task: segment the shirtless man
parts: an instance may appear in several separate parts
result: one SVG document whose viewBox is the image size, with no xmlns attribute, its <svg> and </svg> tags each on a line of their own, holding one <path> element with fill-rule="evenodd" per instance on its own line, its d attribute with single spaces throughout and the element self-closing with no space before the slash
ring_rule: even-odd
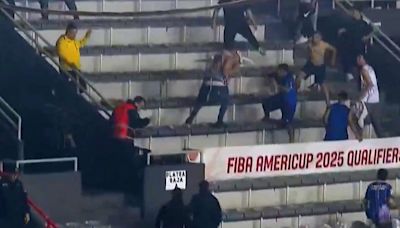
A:
<svg viewBox="0 0 400 228">
<path fill-rule="evenodd" d="M 299 75 L 296 80 L 297 89 L 300 89 L 302 79 L 305 79 L 312 75 L 316 76 L 315 77 L 315 82 L 311 87 L 317 86 L 321 88 L 325 96 L 325 100 L 328 107 L 330 104 L 329 91 L 325 83 L 324 83 L 326 75 L 326 68 L 325 59 L 327 51 L 332 53 L 331 66 L 334 66 L 336 61 L 336 49 L 329 44 L 323 41 L 320 33 L 316 32 L 313 36 L 311 41 L 308 45 L 310 55 L 309 59 L 301 71 Z"/>
<path fill-rule="evenodd" d="M 239 71 L 241 62 L 241 57 L 239 52 L 235 51 L 223 51 L 223 53 L 214 55 L 213 61 L 210 68 L 207 70 L 203 79 L 203 83 L 201 87 L 194 107 L 190 115 L 185 122 L 187 125 L 191 125 L 193 121 L 197 114 L 204 105 L 209 104 L 214 104 L 216 103 L 221 105 L 216 123 L 211 126 L 218 128 L 225 127 L 223 120 L 229 104 L 229 91 L 228 87 L 229 77 Z"/>
</svg>

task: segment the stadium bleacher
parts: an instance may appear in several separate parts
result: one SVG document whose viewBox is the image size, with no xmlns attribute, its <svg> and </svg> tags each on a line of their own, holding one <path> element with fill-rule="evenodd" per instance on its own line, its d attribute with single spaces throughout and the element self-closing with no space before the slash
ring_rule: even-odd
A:
<svg viewBox="0 0 400 228">
<path fill-rule="evenodd" d="M 157 156 L 175 153 L 187 148 L 197 148 L 225 146 L 271 144 L 288 142 L 287 130 L 270 123 L 263 123 L 259 121 L 263 116 L 261 105 L 266 75 L 274 70 L 275 66 L 280 63 L 289 63 L 294 71 L 298 71 L 305 60 L 304 47 L 295 47 L 285 24 L 276 16 L 259 16 L 257 21 L 259 26 L 256 36 L 267 50 L 267 57 L 261 57 L 255 52 L 250 50 L 244 41 L 239 42 L 239 49 L 256 63 L 252 66 L 244 66 L 240 74 L 234 77 L 230 83 L 231 103 L 226 118 L 228 124 L 226 128 L 218 129 L 212 128 L 205 123 L 215 121 L 217 106 L 211 105 L 204 107 L 192 126 L 184 126 L 183 122 L 189 113 L 199 89 L 207 58 L 222 49 L 221 26 L 217 32 L 210 30 L 211 21 L 209 12 L 202 12 L 180 17 L 123 19 L 84 18 L 77 23 L 80 29 L 94 29 L 89 45 L 81 50 L 84 75 L 112 105 L 141 94 L 148 99 L 144 112 L 152 118 L 152 126 L 137 131 L 135 144 L 152 150 Z M 356 171 L 358 172 L 315 174 L 212 182 L 212 189 L 219 200 L 224 211 L 222 228 L 279 227 L 299 227 L 308 223 L 313 227 L 329 222 L 334 222 L 340 218 L 350 222 L 359 219 L 365 221 L 361 201 L 367 184 L 375 179 L 375 171 Z M 323 140 L 324 128 L 321 119 L 325 106 L 322 94 L 312 93 L 300 93 L 294 125 L 296 142 L 313 142 Z M 208 5 L 214 2 L 200 0 L 178 1 L 161 0 L 155 1 L 110 1 L 78 0 L 78 9 L 99 12 L 108 10 L 125 11 L 129 9 L 152 10 L 160 10 Z M 69 20 L 64 17 L 51 17 L 50 21 L 36 20 L 38 15 L 26 15 L 35 29 L 53 44 L 63 32 Z M 357 95 L 356 83 L 347 83 L 343 74 L 336 69 L 329 69 L 327 78 L 334 100 L 338 91 L 346 89 L 353 98 Z M 397 117 L 399 112 L 398 106 L 386 105 L 383 112 L 389 126 L 391 120 Z M 391 169 L 389 179 L 395 188 L 395 194 L 400 193 L 397 188 L 400 169 Z M 364 136 L 369 137 L 377 137 L 372 129 L 365 129 Z M 123 203 L 121 197 L 109 200 L 120 207 Z M 63 9 L 63 3 L 56 2 L 51 4 L 54 8 Z M 272 115 L 278 119 L 281 115 L 277 112 Z M 30 0 L 24 4 L 35 6 Z M 104 202 L 100 201 L 98 207 L 104 206 Z M 107 216 L 99 211 L 98 216 Z M 96 206 L 91 205 L 89 209 L 93 210 Z M 44 47 L 52 51 L 54 47 Z"/>
</svg>

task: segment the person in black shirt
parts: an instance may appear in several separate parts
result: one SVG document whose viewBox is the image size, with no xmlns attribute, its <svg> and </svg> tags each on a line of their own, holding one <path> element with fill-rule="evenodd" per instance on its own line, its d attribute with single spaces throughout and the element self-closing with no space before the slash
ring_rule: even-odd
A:
<svg viewBox="0 0 400 228">
<path fill-rule="evenodd" d="M 199 185 L 199 193 L 193 196 L 189 207 L 193 217 L 192 226 L 194 228 L 217 228 L 222 220 L 222 213 L 220 205 L 217 198 L 209 191 L 209 183 L 206 181 L 202 181 Z"/>
<path fill-rule="evenodd" d="M 3 169 L 5 176 L 1 177 L 0 182 L 0 228 L 21 228 L 26 227 L 30 220 L 30 211 L 29 206 L 27 200 L 27 194 L 24 189 L 22 182 L 18 178 L 15 162 L 9 161 L 3 162 Z"/>
<path fill-rule="evenodd" d="M 373 35 L 373 28 L 368 23 L 363 20 L 361 13 L 358 9 L 353 9 L 352 14 L 352 19 L 346 23 L 347 24 L 338 30 L 339 42 L 339 52 L 343 70 L 346 74 L 348 80 L 354 79 L 353 72 L 355 71 L 357 55 L 361 54 L 365 54 L 365 49 L 368 42 Z"/>
<path fill-rule="evenodd" d="M 158 213 L 156 220 L 156 228 L 189 228 L 190 220 L 187 208 L 184 204 L 183 199 L 182 190 L 177 187 L 172 191 L 172 198 L 169 202 L 162 206 Z"/>
<path fill-rule="evenodd" d="M 239 34 L 246 38 L 253 47 L 254 48 L 259 51 L 261 55 L 265 55 L 265 51 L 259 44 L 248 24 L 247 18 L 249 19 L 254 27 L 254 30 L 257 30 L 257 24 L 251 11 L 248 5 L 242 4 L 238 5 L 234 5 L 223 7 L 224 15 L 224 23 L 225 27 L 224 32 L 224 49 L 230 50 L 234 49 L 234 41 L 236 34 Z M 220 8 L 217 8 L 214 12 L 213 17 L 213 21 L 212 28 L 214 29 L 216 26 L 216 22 L 218 14 Z M 234 0 L 220 0 L 218 4 L 224 3 L 228 3 Z"/>
</svg>

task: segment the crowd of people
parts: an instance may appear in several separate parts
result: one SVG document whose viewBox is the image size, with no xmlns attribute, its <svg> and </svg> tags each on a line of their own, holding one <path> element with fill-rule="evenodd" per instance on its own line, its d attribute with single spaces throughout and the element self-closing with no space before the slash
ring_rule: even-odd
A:
<svg viewBox="0 0 400 228">
<path fill-rule="evenodd" d="M 269 96 L 263 99 L 262 105 L 265 115 L 262 121 L 271 121 L 269 113 L 280 108 L 282 115 L 282 120 L 277 122 L 288 129 L 290 142 L 294 141 L 292 124 L 296 110 L 297 92 L 306 92 L 313 89 L 323 92 L 327 109 L 325 115 L 321 116 L 326 126 L 326 132 L 325 140 L 343 140 L 348 139 L 347 129 L 348 125 L 357 139 L 361 140 L 364 121 L 368 112 L 373 114 L 370 119 L 374 124 L 375 128 L 379 129 L 379 122 L 372 119 L 380 113 L 377 105 L 379 101 L 379 92 L 377 78 L 373 67 L 368 64 L 365 57 L 365 44 L 372 37 L 373 31 L 371 27 L 362 20 L 361 14 L 358 9 L 353 10 L 353 20 L 347 25 L 337 31 L 339 43 L 337 48 L 323 40 L 321 33 L 317 31 L 318 0 L 299 0 L 299 9 L 295 32 L 296 44 L 306 41 L 309 56 L 306 63 L 299 72 L 292 72 L 288 65 L 284 64 L 279 65 L 275 74 L 267 75 L 269 82 L 269 91 L 273 91 Z M 227 7 L 223 7 L 225 28 L 224 33 L 224 51 L 215 55 L 204 74 L 203 82 L 194 106 L 188 118 L 183 122 L 187 125 L 191 125 L 203 105 L 210 104 L 220 104 L 220 108 L 216 123 L 212 124 L 212 127 L 221 128 L 225 127 L 224 118 L 230 101 L 229 90 L 229 84 L 230 78 L 239 72 L 244 59 L 239 51 L 235 49 L 234 39 L 237 33 L 248 39 L 253 48 L 258 51 L 261 55 L 265 55 L 265 51 L 257 41 L 251 29 L 248 20 L 255 28 L 257 24 L 248 5 L 242 4 Z M 62 77 L 71 82 L 71 78 L 76 78 L 81 93 L 86 90 L 86 82 L 76 75 L 81 70 L 80 58 L 80 50 L 89 40 L 92 31 L 88 30 L 82 39 L 76 39 L 77 27 L 73 22 L 67 26 L 66 33 L 57 40 L 56 47 L 62 69 Z M 124 141 L 133 138 L 134 129 L 145 127 L 151 122 L 147 119 L 143 122 L 138 114 L 132 115 L 128 113 L 139 108 L 137 102 L 128 100 L 119 105 L 115 110 L 111 122 L 114 127 L 113 136 Z M 349 95 L 344 91 L 338 93 L 339 103 L 331 104 L 331 92 L 326 82 L 327 66 L 336 67 L 336 56 L 340 57 L 343 72 L 347 75 L 347 79 L 359 81 L 360 94 L 349 104 Z M 309 88 L 301 88 L 302 81 L 314 75 L 314 82 Z M 214 28 L 219 8 L 213 14 Z M 222 0 L 221 4 L 230 0 Z M 140 98 L 142 102 L 144 105 L 144 99 Z"/>
</svg>

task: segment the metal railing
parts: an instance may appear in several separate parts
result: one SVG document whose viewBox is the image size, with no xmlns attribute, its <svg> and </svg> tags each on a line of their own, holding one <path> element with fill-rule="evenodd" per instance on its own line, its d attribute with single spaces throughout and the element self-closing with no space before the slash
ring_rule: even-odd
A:
<svg viewBox="0 0 400 228">
<path fill-rule="evenodd" d="M 40 164 L 53 163 L 72 162 L 73 162 L 73 168 L 74 172 L 77 172 L 78 170 L 78 158 L 76 157 L 67 157 L 63 158 L 58 158 L 40 159 L 22 160 L 17 160 L 16 162 L 16 166 L 19 170 L 23 165 L 30 164 Z"/>
<path fill-rule="evenodd" d="M 21 133 L 22 127 L 22 119 L 20 115 L 1 97 L 0 98 L 0 105 L 4 107 L 5 107 L 6 111 L 4 110 L 0 107 L 0 113 L 9 123 L 16 131 L 17 133 L 17 138 L 18 140 L 22 140 L 22 131 Z M 11 113 L 12 116 L 10 116 L 10 114 L 5 113 L 7 112 Z"/>
<path fill-rule="evenodd" d="M 373 40 L 374 40 L 380 45 L 399 62 L 400 62 L 400 47 L 383 32 L 378 26 L 374 25 L 374 24 L 365 14 L 361 13 L 363 19 L 370 25 L 371 25 L 374 31 Z M 335 4 L 341 8 L 346 14 L 351 15 L 351 14 L 350 10 L 342 3 L 348 4 L 346 5 L 351 8 L 355 6 L 353 4 L 351 1 L 347 0 L 334 0 Z M 387 45 L 389 43 L 390 47 Z"/>
<path fill-rule="evenodd" d="M 39 41 L 41 41 L 48 46 L 52 46 L 49 41 L 46 40 L 26 19 L 18 13 L 15 13 L 18 19 L 18 24 L 14 18 L 5 9 L 0 7 L 0 12 L 2 12 L 14 25 L 17 28 L 24 34 L 26 39 L 31 42 L 32 46 L 37 50 L 39 54 L 44 54 L 47 59 L 56 66 L 76 85 L 77 92 L 82 91 L 87 97 L 89 101 L 93 104 L 109 118 L 111 115 L 109 112 L 112 107 L 102 95 L 98 91 L 84 76 L 80 71 L 75 71 L 76 77 L 70 74 L 64 67 L 60 65 L 56 57 L 45 48 L 40 45 Z M 87 91 L 79 81 L 84 81 L 88 87 Z M 6 0 L 1 1 L 5 4 L 7 4 Z M 25 27 L 29 28 L 29 32 L 26 28 Z"/>
<path fill-rule="evenodd" d="M 1 97 L 0 98 L 0 114 L 16 132 L 17 144 L 18 142 L 17 149 L 17 155 L 18 159 L 24 159 L 24 153 L 22 135 L 22 119 L 20 115 Z"/>
<path fill-rule="evenodd" d="M 376 3 L 382 3 L 382 2 L 390 4 L 388 3 L 395 3 L 396 5 L 396 1 L 394 0 L 390 1 L 386 0 L 349 0 L 351 1 L 347 0 L 339 0 L 337 1 L 345 2 L 347 1 L 357 3 L 368 3 L 368 1 L 371 8 L 375 8 L 376 7 Z M 332 4 L 335 4 L 336 0 L 332 2 L 334 3 Z"/>
</svg>

